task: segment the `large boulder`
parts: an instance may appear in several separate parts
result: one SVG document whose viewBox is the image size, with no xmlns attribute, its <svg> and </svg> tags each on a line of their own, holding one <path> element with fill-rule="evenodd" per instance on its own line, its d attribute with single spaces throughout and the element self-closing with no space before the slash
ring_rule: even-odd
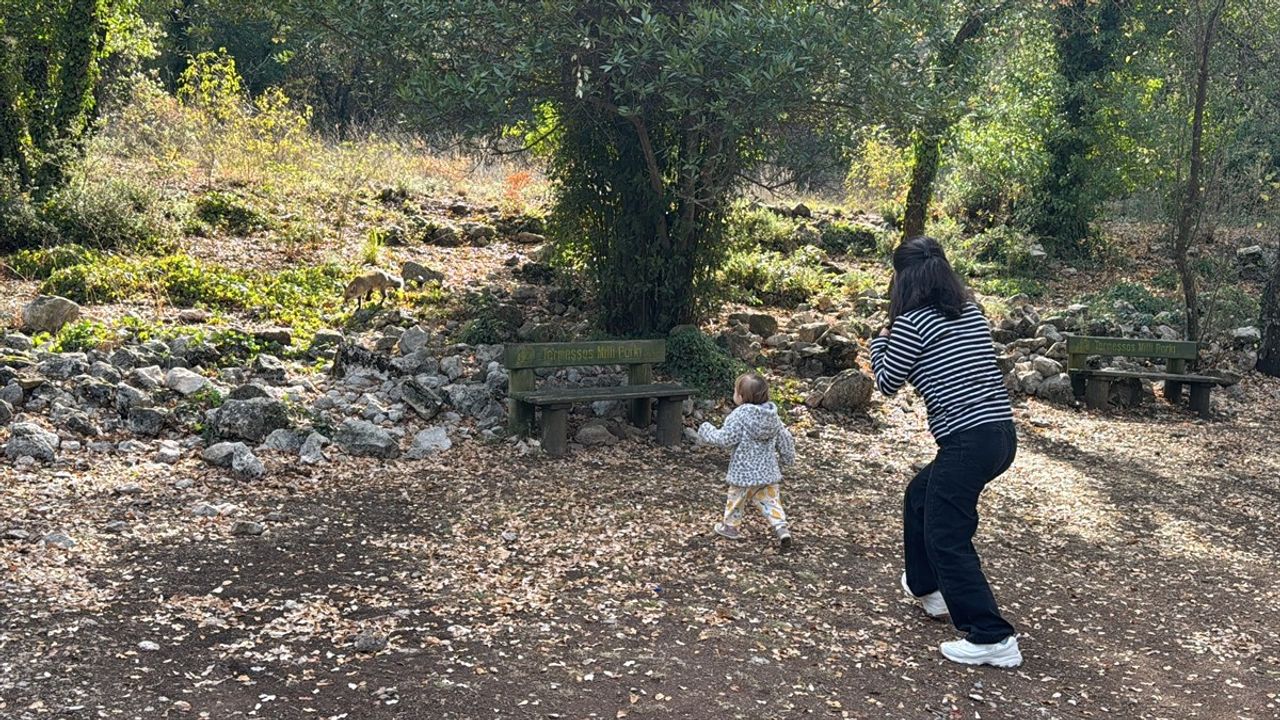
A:
<svg viewBox="0 0 1280 720">
<path fill-rule="evenodd" d="M 12 460 L 28 456 L 46 462 L 53 462 L 56 457 L 56 452 L 60 444 L 58 435 L 36 424 L 28 422 L 17 422 L 10 427 L 10 437 L 5 447 L 5 455 Z"/>
<path fill-rule="evenodd" d="M 368 421 L 349 418 L 337 430 L 335 440 L 342 449 L 351 455 L 375 457 L 388 459 L 397 457 L 400 453 L 398 442 L 387 431 Z"/>
<path fill-rule="evenodd" d="M 859 369 L 853 368 L 842 372 L 836 376 L 831 384 L 822 396 L 820 406 L 828 410 L 845 411 L 857 410 L 866 406 L 870 399 L 874 385 L 874 381 Z"/>
<path fill-rule="evenodd" d="M 237 475 L 248 478 L 259 478 L 265 474 L 265 468 L 263 464 L 243 442 L 221 442 L 208 447 L 202 454 L 202 458 L 207 462 L 218 467 L 228 468 Z"/>
<path fill-rule="evenodd" d="M 22 312 L 22 316 L 25 329 L 31 332 L 43 332 L 56 333 L 65 325 L 79 318 L 81 311 L 81 307 L 73 301 L 63 297 L 42 295 L 25 306 Z"/>
<path fill-rule="evenodd" d="M 452 444 L 445 427 L 437 426 L 422 430 L 415 435 L 412 446 L 407 455 L 410 459 L 418 459 L 450 449 Z"/>
<path fill-rule="evenodd" d="M 242 400 L 228 399 L 216 412 L 214 426 L 215 435 L 222 439 L 244 440 L 255 443 L 261 443 L 272 430 L 290 427 L 291 424 L 286 406 L 282 402 L 269 398 L 253 398 Z"/>
<path fill-rule="evenodd" d="M 1075 399 L 1070 375 L 1064 371 L 1043 380 L 1037 388 L 1037 396 L 1044 401 L 1058 404 L 1069 405 L 1073 403 Z"/>
<path fill-rule="evenodd" d="M 417 413 L 422 419 L 430 421 L 438 415 L 444 404 L 444 398 L 435 390 L 412 378 L 404 381 L 400 388 L 402 401 Z"/>
<path fill-rule="evenodd" d="M 744 313 L 730 314 L 729 320 L 746 325 L 752 334 L 765 338 L 770 337 L 778 332 L 779 323 L 776 317 L 765 313 Z"/>
</svg>

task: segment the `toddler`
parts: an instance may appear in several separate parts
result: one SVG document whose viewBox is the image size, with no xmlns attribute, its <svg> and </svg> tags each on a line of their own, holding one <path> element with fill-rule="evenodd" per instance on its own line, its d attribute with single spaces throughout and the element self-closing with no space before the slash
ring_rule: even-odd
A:
<svg viewBox="0 0 1280 720">
<path fill-rule="evenodd" d="M 748 373 L 739 377 L 735 384 L 734 400 L 737 407 L 726 418 L 723 428 L 718 429 L 705 421 L 699 428 L 699 438 L 707 444 L 733 448 L 727 476 L 728 494 L 723 521 L 715 525 L 714 531 L 725 538 L 740 539 L 740 526 L 747 503 L 754 502 L 772 527 L 784 551 L 790 547 L 791 539 L 779 494 L 780 466 L 790 466 L 795 460 L 794 439 L 781 421 L 777 408 L 770 400 L 767 381 L 757 373 Z"/>
</svg>

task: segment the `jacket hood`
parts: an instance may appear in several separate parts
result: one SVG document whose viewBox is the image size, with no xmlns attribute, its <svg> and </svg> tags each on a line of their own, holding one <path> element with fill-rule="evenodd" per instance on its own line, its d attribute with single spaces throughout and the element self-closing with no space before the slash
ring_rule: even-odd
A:
<svg viewBox="0 0 1280 720">
<path fill-rule="evenodd" d="M 736 408 L 735 413 L 741 414 L 742 418 L 744 435 L 749 439 L 760 442 L 766 442 L 772 440 L 781 430 L 783 426 L 776 405 L 772 402 L 767 402 L 763 404 L 745 404 Z"/>
</svg>

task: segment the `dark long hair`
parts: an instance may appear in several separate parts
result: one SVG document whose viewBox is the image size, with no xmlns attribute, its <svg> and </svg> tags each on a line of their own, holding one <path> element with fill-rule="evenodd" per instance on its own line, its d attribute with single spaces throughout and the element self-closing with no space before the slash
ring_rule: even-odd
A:
<svg viewBox="0 0 1280 720">
<path fill-rule="evenodd" d="M 901 315 L 922 307 L 933 306 L 947 318 L 954 319 L 959 317 L 965 304 L 973 301 L 973 295 L 953 270 L 940 243 L 931 237 L 917 236 L 901 242 L 893 254 L 894 276 L 890 286 L 890 298 L 889 317 L 891 322 Z"/>
</svg>

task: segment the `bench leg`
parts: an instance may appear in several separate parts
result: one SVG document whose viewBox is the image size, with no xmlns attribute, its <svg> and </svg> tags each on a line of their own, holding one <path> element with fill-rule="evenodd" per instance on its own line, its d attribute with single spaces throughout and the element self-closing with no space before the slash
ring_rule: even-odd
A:
<svg viewBox="0 0 1280 720">
<path fill-rule="evenodd" d="M 675 446 L 679 444 L 683 430 L 682 415 L 683 398 L 662 398 L 658 400 L 657 417 L 657 439 L 661 446 Z"/>
<path fill-rule="evenodd" d="M 554 457 L 559 457 L 565 455 L 567 443 L 567 430 L 568 408 L 564 407 L 547 407 L 543 409 L 541 425 L 542 429 L 542 447 L 545 452 Z"/>
<path fill-rule="evenodd" d="M 1166 381 L 1164 385 L 1163 394 L 1166 400 L 1172 404 L 1177 404 L 1181 402 L 1182 397 L 1183 383 L 1171 381 Z"/>
<path fill-rule="evenodd" d="M 641 428 L 648 428 L 651 418 L 651 410 L 652 400 L 647 398 L 630 401 L 628 416 L 631 424 L 636 427 Z"/>
<path fill-rule="evenodd" d="M 1210 417 L 1210 396 L 1212 385 L 1204 383 L 1191 384 L 1190 393 L 1190 408 L 1196 412 L 1200 417 L 1206 419 Z"/>
<path fill-rule="evenodd" d="M 1086 387 L 1086 377 L 1072 374 L 1071 377 L 1072 388 L 1074 397 L 1078 399 L 1083 397 L 1085 395 Z"/>
<path fill-rule="evenodd" d="M 516 399 L 509 399 L 508 404 L 509 415 L 508 424 L 509 433 L 514 436 L 527 436 L 532 430 L 535 418 L 535 410 L 533 405 Z"/>
<path fill-rule="evenodd" d="M 1088 379 L 1085 393 L 1086 405 L 1092 409 L 1103 409 L 1107 407 L 1109 403 L 1111 384 L 1111 380 L 1094 377 Z"/>
</svg>

